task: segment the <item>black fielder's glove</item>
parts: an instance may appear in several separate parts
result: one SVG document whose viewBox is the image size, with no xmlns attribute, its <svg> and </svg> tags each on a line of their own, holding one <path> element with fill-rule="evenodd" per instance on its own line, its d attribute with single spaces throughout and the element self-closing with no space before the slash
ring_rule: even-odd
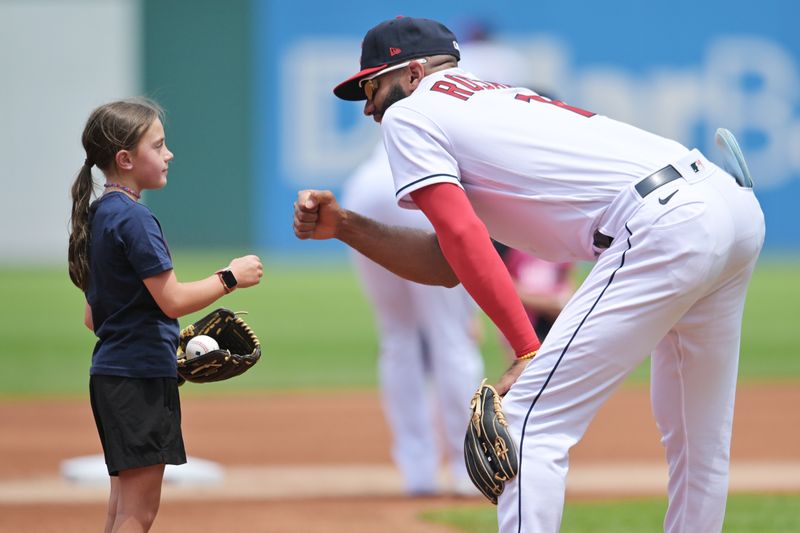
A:
<svg viewBox="0 0 800 533">
<path fill-rule="evenodd" d="M 239 375 L 248 370 L 259 361 L 261 354 L 261 346 L 259 340 L 249 326 L 236 313 L 224 308 L 219 308 L 181 330 L 177 354 L 178 379 L 182 385 L 183 380 L 198 383 L 204 383 L 225 380 Z M 214 339 L 220 347 L 201 355 L 187 354 L 186 349 L 188 343 L 194 336 L 205 335 Z"/>
<path fill-rule="evenodd" d="M 467 430 L 464 445 L 465 460 L 468 473 L 473 483 L 493 504 L 497 504 L 497 498 L 504 490 L 505 482 L 514 478 L 518 471 L 518 456 L 516 447 L 508 431 L 508 425 L 502 411 L 501 400 L 495 389 L 484 379 L 471 400 L 471 417 Z"/>
</svg>

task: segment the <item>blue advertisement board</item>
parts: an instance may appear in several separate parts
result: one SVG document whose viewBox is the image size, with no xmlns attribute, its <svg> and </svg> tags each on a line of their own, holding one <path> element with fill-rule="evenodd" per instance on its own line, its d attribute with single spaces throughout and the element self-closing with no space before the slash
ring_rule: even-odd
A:
<svg viewBox="0 0 800 533">
<path fill-rule="evenodd" d="M 514 70 L 527 85 L 565 101 L 635 125 L 702 150 L 712 161 L 722 161 L 713 141 L 715 129 L 724 126 L 736 134 L 747 157 L 767 219 L 767 248 L 775 251 L 800 249 L 800 210 L 796 209 L 800 196 L 800 38 L 795 28 L 800 5 L 789 0 L 767 0 L 756 4 L 739 0 L 648 2 L 617 0 L 594 2 L 567 0 L 553 3 L 464 0 L 458 3 L 422 1 L 337 3 L 310 1 L 299 3 L 267 0 L 256 3 L 254 20 L 254 167 L 257 172 L 254 232 L 259 245 L 277 253 L 334 251 L 343 248 L 335 243 L 303 243 L 291 231 L 292 204 L 299 189 L 329 188 L 335 191 L 379 140 L 379 126 L 363 114 L 363 103 L 343 102 L 333 96 L 332 87 L 357 71 L 363 33 L 381 21 L 399 14 L 437 19 L 449 26 L 463 43 L 477 23 L 490 30 L 495 42 L 515 51 L 519 59 Z M 469 63 L 468 48 L 463 50 L 462 63 Z"/>
</svg>

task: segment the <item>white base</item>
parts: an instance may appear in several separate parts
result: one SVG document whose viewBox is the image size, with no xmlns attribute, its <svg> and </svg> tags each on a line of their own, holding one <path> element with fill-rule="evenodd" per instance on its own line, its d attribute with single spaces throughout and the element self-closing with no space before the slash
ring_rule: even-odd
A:
<svg viewBox="0 0 800 533">
<path fill-rule="evenodd" d="M 211 461 L 188 456 L 186 465 L 166 465 L 164 475 L 164 482 L 179 485 L 206 485 L 220 483 L 224 477 L 224 469 L 217 463 Z M 108 483 L 109 477 L 103 454 L 80 456 L 62 461 L 60 467 L 61 477 L 72 482 L 82 484 L 93 484 Z"/>
</svg>

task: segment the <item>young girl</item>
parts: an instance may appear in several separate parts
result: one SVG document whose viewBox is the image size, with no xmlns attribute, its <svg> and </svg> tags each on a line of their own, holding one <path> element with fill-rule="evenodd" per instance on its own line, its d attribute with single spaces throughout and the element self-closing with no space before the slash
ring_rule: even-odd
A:
<svg viewBox="0 0 800 533">
<path fill-rule="evenodd" d="M 233 259 L 228 267 L 204 279 L 189 283 L 179 282 L 174 272 L 171 257 L 158 220 L 140 200 L 141 191 L 165 187 L 168 167 L 173 155 L 166 147 L 161 108 L 149 101 L 137 99 L 110 103 L 97 108 L 89 117 L 81 138 L 87 157 L 72 187 L 73 202 L 69 246 L 69 272 L 72 282 L 86 293 L 85 324 L 97 334 L 90 373 L 90 400 L 111 481 L 106 532 L 148 532 L 158 510 L 165 464 L 184 464 L 186 459 L 180 424 L 180 406 L 177 381 L 176 354 L 179 332 L 177 318 L 202 309 L 232 290 L 257 285 L 264 271 L 258 257 L 251 255 Z M 91 168 L 96 165 L 105 175 L 104 194 L 90 204 L 93 188 Z"/>
</svg>

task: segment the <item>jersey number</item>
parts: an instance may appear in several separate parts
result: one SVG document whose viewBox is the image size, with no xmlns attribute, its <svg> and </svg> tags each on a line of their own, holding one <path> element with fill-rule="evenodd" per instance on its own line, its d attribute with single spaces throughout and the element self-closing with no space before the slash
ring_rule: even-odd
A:
<svg viewBox="0 0 800 533">
<path fill-rule="evenodd" d="M 551 104 L 556 106 L 573 112 L 586 117 L 591 117 L 597 114 L 577 107 L 571 106 L 559 100 L 553 100 L 537 95 L 530 95 L 516 94 L 515 99 L 530 103 L 533 100 L 543 103 Z"/>
</svg>

